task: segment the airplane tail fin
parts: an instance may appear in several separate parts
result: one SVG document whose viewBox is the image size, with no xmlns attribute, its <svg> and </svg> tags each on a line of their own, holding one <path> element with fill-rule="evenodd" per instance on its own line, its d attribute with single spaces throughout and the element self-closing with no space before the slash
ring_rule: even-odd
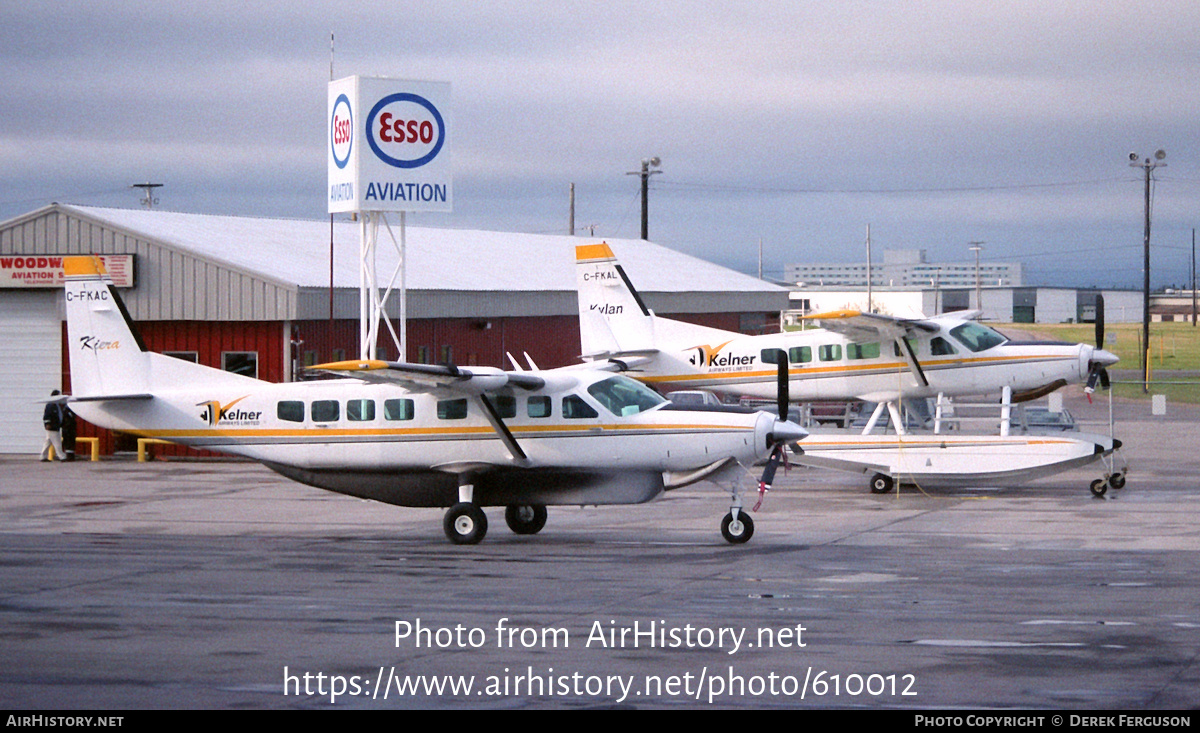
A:
<svg viewBox="0 0 1200 733">
<path fill-rule="evenodd" d="M 107 274 L 98 256 L 70 256 L 63 258 L 67 329 L 73 396 L 80 397 L 141 394 L 148 391 L 149 356 Z"/>
<path fill-rule="evenodd" d="M 249 383 L 257 381 L 243 376 L 149 352 L 140 337 L 100 258 L 95 256 L 69 256 L 63 258 L 68 346 L 71 374 L 72 397 L 77 400 L 110 400 L 149 396 L 155 389 L 187 386 L 202 380 L 210 384 Z"/>
<path fill-rule="evenodd" d="M 732 338 L 739 334 L 689 323 L 658 317 L 648 309 L 607 243 L 576 246 L 577 266 L 577 281 L 582 355 L 586 360 L 623 355 L 648 355 L 661 350 L 685 350 L 693 347 L 693 342 L 723 337 Z"/>
<path fill-rule="evenodd" d="M 577 282 L 582 354 L 588 356 L 650 351 L 655 348 L 653 316 L 630 281 L 607 243 L 576 246 L 577 270 Z"/>
</svg>

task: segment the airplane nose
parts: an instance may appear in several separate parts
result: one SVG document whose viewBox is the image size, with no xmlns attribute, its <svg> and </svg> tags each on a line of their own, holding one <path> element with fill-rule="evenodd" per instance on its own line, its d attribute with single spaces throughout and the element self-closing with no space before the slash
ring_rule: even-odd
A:
<svg viewBox="0 0 1200 733">
<path fill-rule="evenodd" d="M 771 433 L 768 437 L 769 442 L 776 444 L 787 444 L 799 441 L 808 436 L 809 432 L 799 425 L 790 421 L 777 421 L 773 425 Z"/>
<path fill-rule="evenodd" d="M 1091 361 L 1103 367 L 1107 367 L 1117 363 L 1119 359 L 1115 354 L 1103 349 L 1095 349 L 1091 357 Z"/>
</svg>

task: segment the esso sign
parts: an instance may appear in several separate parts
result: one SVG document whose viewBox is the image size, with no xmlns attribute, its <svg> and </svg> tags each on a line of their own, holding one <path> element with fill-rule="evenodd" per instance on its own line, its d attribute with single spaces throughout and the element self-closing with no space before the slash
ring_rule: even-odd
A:
<svg viewBox="0 0 1200 733">
<path fill-rule="evenodd" d="M 353 143 L 353 119 L 351 107 L 348 97 L 342 93 L 335 102 L 330 125 L 332 157 L 338 168 L 345 168 L 349 161 Z"/>
<path fill-rule="evenodd" d="M 441 151 L 445 140 L 446 130 L 443 117 L 435 105 L 423 97 L 412 93 L 395 93 L 380 99 L 369 112 L 365 124 L 368 142 L 375 155 L 386 164 L 400 168 L 418 168 L 431 162 Z"/>
</svg>

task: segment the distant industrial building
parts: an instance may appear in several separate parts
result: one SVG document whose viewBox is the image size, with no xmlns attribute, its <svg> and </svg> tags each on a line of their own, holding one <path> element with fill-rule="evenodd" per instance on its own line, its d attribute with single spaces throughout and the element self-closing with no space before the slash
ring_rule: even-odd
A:
<svg viewBox="0 0 1200 733">
<path fill-rule="evenodd" d="M 1103 295 L 1105 304 L 1105 321 L 1112 323 L 1142 322 L 1143 296 L 1141 291 L 1037 287 L 986 287 L 981 289 L 983 319 L 1007 323 L 1087 323 L 1095 321 L 1097 295 Z M 902 317 L 923 317 L 954 311 L 980 309 L 973 288 L 934 288 L 930 287 L 888 288 L 872 288 L 870 304 L 872 311 Z M 790 294 L 792 306 L 784 320 L 795 322 L 800 316 L 841 309 L 868 310 L 868 294 L 866 288 L 839 288 L 797 287 Z"/>
<path fill-rule="evenodd" d="M 974 287 L 976 283 L 976 263 L 930 263 L 924 249 L 912 250 L 884 250 L 883 264 L 871 264 L 870 279 L 873 286 L 904 288 L 916 287 L 945 288 Z M 832 264 L 785 264 L 785 282 L 822 287 L 867 287 L 868 265 L 863 262 Z M 1018 287 L 1023 285 L 1022 265 L 1018 262 L 979 262 L 978 279 L 981 286 Z"/>
<path fill-rule="evenodd" d="M 303 376 L 301 366 L 359 356 L 359 225 L 353 222 L 305 221 L 187 214 L 141 209 L 109 209 L 53 204 L 0 224 L 0 389 L 8 401 L 0 416 L 0 453 L 37 452 L 42 443 L 41 410 L 52 389 L 71 391 L 63 321 L 61 255 L 102 254 L 149 350 L 279 383 Z M 542 368 L 579 363 L 579 345 L 574 246 L 589 240 L 579 237 L 409 227 L 406 234 L 408 335 L 406 361 L 507 366 L 506 353 L 523 360 L 526 353 Z M 747 333 L 778 329 L 780 313 L 788 308 L 788 290 L 645 241 L 608 240 L 650 308 L 667 317 Z M 378 249 L 378 270 L 383 280 L 396 268 L 399 254 L 382 232 Z M 397 359 L 400 355 L 386 334 L 379 339 L 380 358 Z M 129 440 L 101 434 L 104 453 Z M 398 319 L 398 302 L 391 301 L 389 316 Z"/>
</svg>

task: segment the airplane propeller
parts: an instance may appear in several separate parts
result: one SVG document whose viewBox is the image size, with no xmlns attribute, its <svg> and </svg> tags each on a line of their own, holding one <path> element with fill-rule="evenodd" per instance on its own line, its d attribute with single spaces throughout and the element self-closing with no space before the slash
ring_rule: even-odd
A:
<svg viewBox="0 0 1200 733">
<path fill-rule="evenodd" d="M 1102 295 L 1097 295 L 1095 319 L 1095 336 L 1096 346 L 1089 364 L 1089 374 L 1084 391 L 1090 401 L 1098 383 L 1105 390 L 1109 389 L 1111 384 L 1107 370 L 1108 365 L 1116 362 L 1116 357 L 1103 349 L 1105 333 L 1105 323 L 1104 300 Z"/>
<path fill-rule="evenodd" d="M 796 441 L 808 434 L 788 420 L 788 413 L 790 405 L 788 353 L 779 349 L 776 354 L 777 358 L 777 411 L 779 418 L 772 433 L 768 435 L 768 440 L 773 446 L 759 483 L 759 502 L 753 507 L 756 511 L 760 507 L 766 492 L 770 490 L 780 463 L 784 463 L 786 471 L 786 448 L 788 444 Z"/>
</svg>

